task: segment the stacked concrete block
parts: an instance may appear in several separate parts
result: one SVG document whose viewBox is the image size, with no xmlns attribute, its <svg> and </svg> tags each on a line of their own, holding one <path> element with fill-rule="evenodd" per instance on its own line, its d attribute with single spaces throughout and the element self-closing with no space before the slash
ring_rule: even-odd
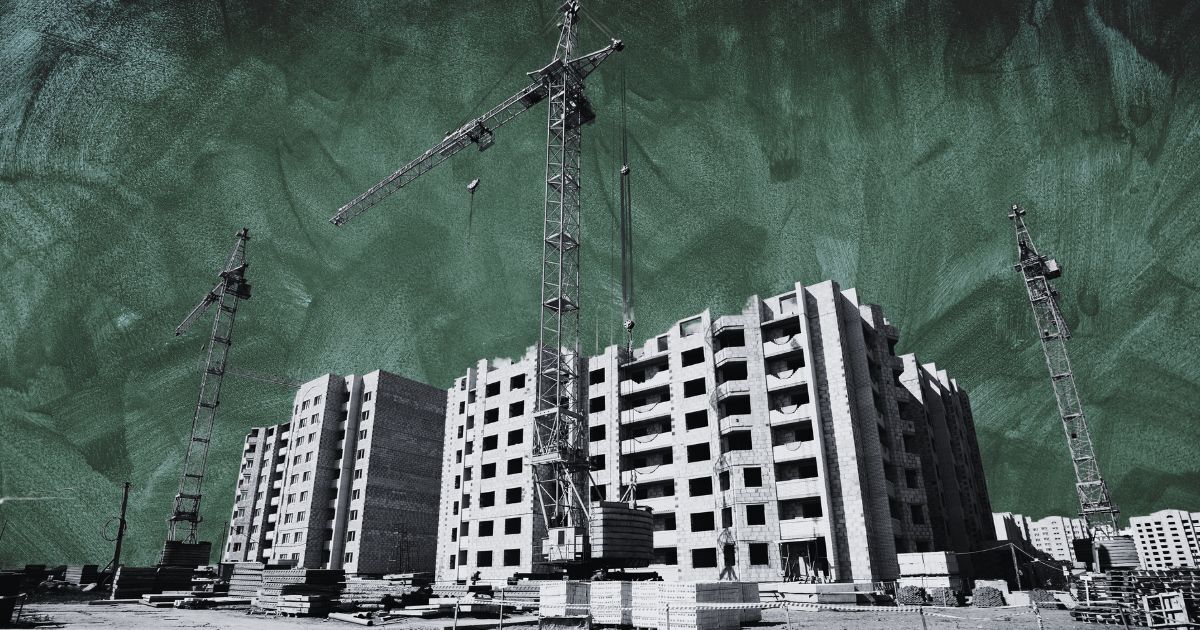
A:
<svg viewBox="0 0 1200 630">
<path fill-rule="evenodd" d="M 978 515 L 988 505 L 966 396 L 943 370 L 894 353 L 899 334 L 877 306 L 860 304 L 856 293 L 827 282 L 809 286 L 795 284 L 787 293 L 763 299 L 752 297 L 740 314 L 712 318 L 708 311 L 683 320 L 631 352 L 613 345 L 587 360 L 583 385 L 595 502 L 622 500 L 631 492 L 639 505 L 653 509 L 653 569 L 667 580 L 775 581 L 784 576 L 867 582 L 897 578 L 896 553 L 958 549 L 983 534 Z M 437 579 L 503 579 L 517 572 L 548 570 L 540 542 L 545 536 L 528 460 L 532 439 L 534 352 L 519 360 L 480 361 L 448 390 L 437 559 Z M 966 479 L 961 489 L 945 482 L 960 473 Z M 938 435 L 929 435 L 927 417 L 936 420 Z M 911 364 L 913 391 L 904 379 Z"/>
<path fill-rule="evenodd" d="M 620 581 L 597 581 L 590 584 L 590 610 L 595 624 L 628 626 L 632 625 L 633 583 Z"/>
<path fill-rule="evenodd" d="M 564 581 L 557 582 L 547 582 L 542 584 L 540 589 L 539 612 L 540 616 L 572 616 L 589 614 L 590 604 L 590 591 L 591 583 L 578 581 Z"/>
</svg>

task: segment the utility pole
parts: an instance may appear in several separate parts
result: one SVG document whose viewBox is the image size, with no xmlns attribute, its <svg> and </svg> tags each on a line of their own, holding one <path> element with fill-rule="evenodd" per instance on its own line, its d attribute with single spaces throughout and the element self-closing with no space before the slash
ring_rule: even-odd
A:
<svg viewBox="0 0 1200 630">
<path fill-rule="evenodd" d="M 129 492 L 131 485 L 127 480 L 123 485 L 123 493 L 120 508 L 118 530 L 115 542 L 113 559 L 110 564 L 114 572 L 120 565 L 120 560 L 125 532 L 127 525 L 126 515 Z"/>
<path fill-rule="evenodd" d="M 1010 542 L 1009 544 L 1014 570 L 1014 574 L 1016 582 L 1016 590 L 1021 591 L 1021 582 L 1020 571 L 1015 549 L 1015 544 Z"/>
</svg>

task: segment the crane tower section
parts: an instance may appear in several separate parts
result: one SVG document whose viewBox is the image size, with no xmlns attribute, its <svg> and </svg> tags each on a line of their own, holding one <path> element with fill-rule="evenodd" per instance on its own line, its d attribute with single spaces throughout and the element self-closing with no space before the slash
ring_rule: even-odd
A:
<svg viewBox="0 0 1200 630">
<path fill-rule="evenodd" d="M 1059 292 L 1048 282 L 1061 276 L 1061 269 L 1055 260 L 1038 252 L 1023 218 L 1025 210 L 1014 204 L 1008 218 L 1014 223 L 1019 257 L 1014 269 L 1022 274 L 1044 354 L 1076 477 L 1076 488 L 1082 516 L 1092 532 L 1100 538 L 1110 538 L 1116 535 L 1119 511 L 1112 503 L 1108 487 L 1100 472 L 1084 411 L 1076 385 L 1070 362 L 1066 343 L 1072 334 L 1063 317 L 1059 302 Z"/>
<path fill-rule="evenodd" d="M 207 459 L 224 376 L 226 372 L 237 308 L 240 300 L 249 299 L 251 287 L 246 281 L 245 247 L 249 237 L 247 228 L 238 233 L 235 245 L 226 263 L 218 275 L 219 281 L 192 310 L 175 330 L 176 337 L 186 333 L 213 305 L 217 306 L 206 351 L 206 357 L 202 372 L 198 398 L 195 408 L 180 481 L 169 523 L 168 534 L 159 563 L 165 565 L 193 565 L 207 562 L 207 543 L 196 543 L 197 527 L 201 521 L 200 506 Z M 191 546 L 204 545 L 203 551 Z"/>
</svg>

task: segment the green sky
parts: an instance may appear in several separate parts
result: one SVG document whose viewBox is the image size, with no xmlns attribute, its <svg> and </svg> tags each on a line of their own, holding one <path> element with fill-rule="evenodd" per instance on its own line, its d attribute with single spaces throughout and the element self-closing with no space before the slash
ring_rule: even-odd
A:
<svg viewBox="0 0 1200 630">
<path fill-rule="evenodd" d="M 1015 200 L 1026 205 L 1038 245 L 1058 256 L 1077 374 L 1105 473 L 1126 515 L 1168 507 L 1200 510 L 1200 378 L 1197 274 L 1200 258 L 1200 2 L 1165 1 L 614 2 L 589 2 L 587 11 L 628 45 L 588 83 L 600 118 L 584 132 L 584 325 L 588 348 L 620 336 L 610 274 L 620 76 L 627 76 L 636 231 L 639 332 L 647 336 L 697 311 L 738 312 L 746 297 L 831 278 L 881 306 L 902 332 L 899 349 L 946 367 L 971 394 L 994 508 L 1038 515 L 1075 511 L 1070 467 L 1020 278 L 1006 209 Z M 238 228 L 247 225 L 254 297 L 240 312 L 233 365 L 298 378 L 386 369 L 443 387 L 480 357 L 515 356 L 535 341 L 545 116 L 541 106 L 507 125 L 486 154 L 468 150 L 344 229 L 325 222 L 338 206 L 524 84 L 524 73 L 549 61 L 556 0 L 481 3 L 151 2 L 0 0 L 0 496 L 63 496 L 56 501 L 2 503 L 0 563 L 105 561 L 110 549 L 100 530 L 115 511 L 122 480 L 134 482 L 127 562 L 144 565 L 157 560 L 194 403 L 203 327 L 177 340 L 170 331 L 211 285 Z M 230 378 L 219 418 L 202 534 L 217 541 L 231 501 L 237 456 L 247 428 L 287 419 L 290 391 Z M 582 49 L 606 44 L 601 28 L 585 20 Z M 483 179 L 468 227 L 468 180 Z"/>
</svg>

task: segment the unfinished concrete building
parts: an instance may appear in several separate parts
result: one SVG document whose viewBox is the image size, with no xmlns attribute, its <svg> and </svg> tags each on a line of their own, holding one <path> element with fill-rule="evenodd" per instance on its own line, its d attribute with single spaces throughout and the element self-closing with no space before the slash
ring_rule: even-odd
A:
<svg viewBox="0 0 1200 630">
<path fill-rule="evenodd" d="M 896 552 L 952 549 L 971 544 L 985 528 L 990 539 L 990 510 L 967 397 L 944 372 L 893 353 L 898 335 L 877 306 L 860 304 L 854 291 L 826 281 L 765 299 L 751 298 L 741 314 L 712 318 L 707 312 L 682 320 L 626 357 L 616 345 L 589 359 L 587 389 L 593 500 L 617 500 L 635 482 L 638 502 L 654 510 L 655 570 L 669 580 L 777 580 L 785 574 L 828 576 L 840 581 L 872 581 L 897 577 Z M 534 362 L 531 353 L 521 360 L 480 361 L 448 390 L 437 559 L 437 579 L 465 579 L 478 571 L 485 580 L 544 570 L 537 545 L 544 533 L 535 504 L 530 466 Z"/>
<path fill-rule="evenodd" d="M 222 561 L 283 562 L 306 568 L 331 568 L 364 575 L 433 570 L 436 540 L 438 495 L 446 392 L 381 370 L 360 376 L 326 375 L 303 384 L 297 392 L 289 422 L 252 429 L 246 439 Z"/>
</svg>

